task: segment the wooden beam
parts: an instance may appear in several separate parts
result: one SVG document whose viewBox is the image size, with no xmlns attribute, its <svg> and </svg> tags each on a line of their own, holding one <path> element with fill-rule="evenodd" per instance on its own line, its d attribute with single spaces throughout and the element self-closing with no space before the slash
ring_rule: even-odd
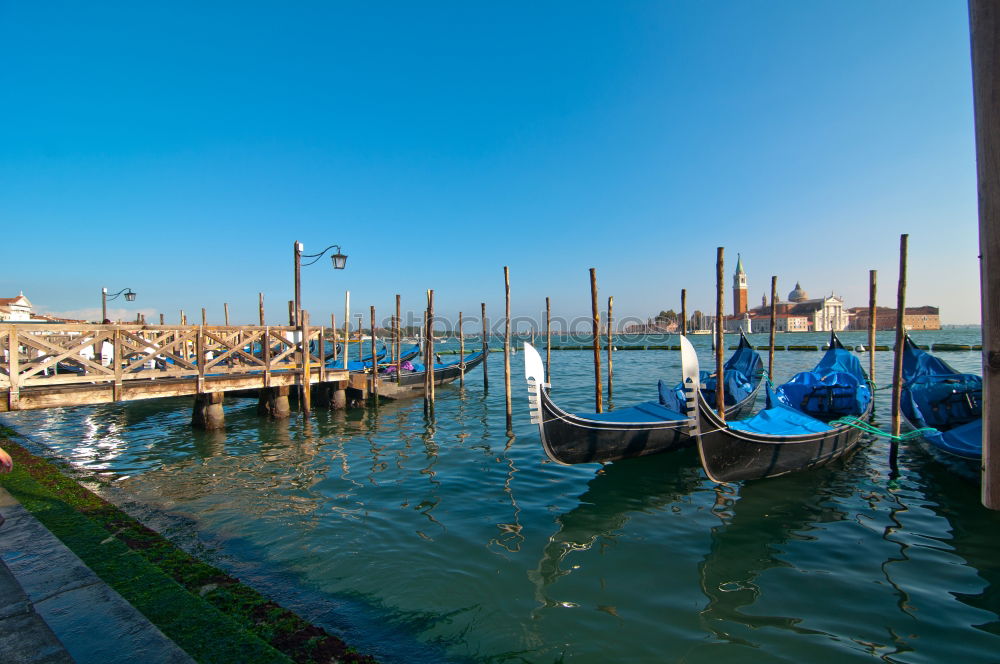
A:
<svg viewBox="0 0 1000 664">
<path fill-rule="evenodd" d="M 716 272 L 717 282 L 716 331 L 715 337 L 716 343 L 716 407 L 720 419 L 725 420 L 724 381 L 724 329 L 725 325 L 724 316 L 724 247 L 717 247 L 717 256 Z"/>
</svg>

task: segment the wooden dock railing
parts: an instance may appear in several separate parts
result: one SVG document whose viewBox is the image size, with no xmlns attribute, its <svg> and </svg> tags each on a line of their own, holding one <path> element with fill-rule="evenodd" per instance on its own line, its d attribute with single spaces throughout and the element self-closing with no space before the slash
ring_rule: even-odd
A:
<svg viewBox="0 0 1000 664">
<path fill-rule="evenodd" d="M 0 411 L 63 406 L 342 380 L 347 380 L 347 372 L 327 366 L 333 356 L 324 342 L 324 327 L 261 326 L 41 324 L 21 323 L 0 325 Z"/>
</svg>

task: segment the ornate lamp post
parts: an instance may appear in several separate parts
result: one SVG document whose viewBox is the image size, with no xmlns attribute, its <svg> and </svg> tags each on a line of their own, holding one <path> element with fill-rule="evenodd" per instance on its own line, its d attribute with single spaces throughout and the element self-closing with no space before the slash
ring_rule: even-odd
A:
<svg viewBox="0 0 1000 664">
<path fill-rule="evenodd" d="M 107 301 L 116 299 L 120 296 L 124 295 L 125 299 L 130 302 L 134 301 L 136 297 L 136 293 L 129 288 L 125 288 L 110 296 L 108 294 L 108 290 L 105 286 L 102 290 L 102 323 L 107 319 Z"/>
<path fill-rule="evenodd" d="M 331 245 L 317 254 L 303 254 L 304 245 L 296 241 L 293 246 L 294 254 L 294 317 L 296 326 L 301 322 L 301 276 L 302 258 L 311 258 L 312 260 L 303 264 L 307 266 L 316 262 L 331 249 L 336 248 L 336 253 L 331 256 L 333 269 L 343 270 L 346 265 L 347 255 L 343 254 L 339 245 Z"/>
</svg>

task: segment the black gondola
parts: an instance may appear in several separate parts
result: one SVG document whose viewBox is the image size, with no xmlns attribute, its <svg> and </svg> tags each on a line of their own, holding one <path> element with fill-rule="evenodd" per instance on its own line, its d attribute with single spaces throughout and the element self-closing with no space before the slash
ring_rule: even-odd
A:
<svg viewBox="0 0 1000 664">
<path fill-rule="evenodd" d="M 397 382 L 396 369 L 394 364 L 380 366 L 379 379 L 379 396 L 394 399 L 422 395 L 426 369 L 423 364 L 405 362 Z M 484 351 L 478 351 L 468 355 L 464 358 L 451 363 L 435 363 L 432 368 L 434 384 L 438 386 L 450 383 L 459 378 L 463 369 L 468 372 L 481 364 L 485 356 Z"/>
<path fill-rule="evenodd" d="M 695 420 L 686 414 L 696 412 L 691 389 L 684 386 L 695 386 L 712 377 L 699 372 L 697 357 L 693 347 L 686 338 L 681 337 L 683 365 L 682 382 L 673 388 L 666 388 L 662 380 L 659 385 L 660 399 L 605 413 L 572 414 L 555 405 L 549 394 L 550 385 L 545 382 L 545 369 L 540 356 L 533 346 L 525 342 L 525 366 L 532 423 L 538 424 L 542 445 L 549 458 L 560 464 L 607 462 L 670 451 L 693 444 L 690 432 Z M 726 408 L 726 418 L 733 419 L 745 416 L 752 411 L 760 386 L 762 361 L 742 333 L 740 344 L 723 369 L 731 378 L 726 380 L 728 390 L 739 373 L 743 372 L 743 384 L 749 392 Z"/>
<path fill-rule="evenodd" d="M 862 435 L 862 430 L 836 420 L 841 417 L 850 416 L 867 419 L 870 414 L 873 402 L 871 386 L 858 358 L 847 351 L 833 332 L 828 351 L 813 370 L 796 374 L 789 382 L 775 388 L 774 394 L 768 387 L 768 407 L 749 419 L 739 422 L 723 422 L 702 398 L 698 398 L 697 421 L 691 434 L 697 439 L 700 458 L 705 472 L 715 482 L 725 482 L 772 477 L 820 466 L 843 456 L 855 448 Z"/>
</svg>

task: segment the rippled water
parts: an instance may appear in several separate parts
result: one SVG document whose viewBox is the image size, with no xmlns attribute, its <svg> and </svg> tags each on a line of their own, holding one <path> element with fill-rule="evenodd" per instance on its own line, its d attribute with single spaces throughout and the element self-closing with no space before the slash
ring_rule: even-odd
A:
<svg viewBox="0 0 1000 664">
<path fill-rule="evenodd" d="M 225 434 L 192 431 L 189 398 L 4 415 L 48 454 L 68 459 L 107 495 L 174 539 L 386 662 L 824 662 L 881 659 L 897 662 L 1000 662 L 1000 516 L 979 505 L 978 487 L 955 479 L 917 449 L 903 447 L 900 480 L 888 482 L 886 442 L 876 439 L 843 464 L 779 479 L 718 487 L 706 480 L 692 451 L 602 465 L 563 467 L 547 461 L 528 417 L 520 352 L 513 357 L 514 436 L 505 435 L 502 355 L 490 356 L 490 391 L 483 393 L 481 369 L 470 374 L 465 388 L 440 388 L 435 421 L 426 420 L 419 400 L 346 413 L 317 412 L 307 421 L 272 422 L 257 417 L 253 399 L 227 400 Z M 657 377 L 678 377 L 678 352 L 636 351 L 615 354 L 615 403 L 655 399 Z M 592 370 L 587 352 L 553 352 L 553 394 L 558 403 L 580 410 L 592 409 Z M 820 352 L 776 352 L 776 378 L 813 366 Z M 978 343 L 978 330 L 913 333 L 920 343 Z M 959 370 L 980 371 L 978 351 L 944 354 Z M 877 352 L 877 383 L 887 383 L 893 354 Z M 780 335 L 778 343 L 823 344 L 823 335 Z M 878 424 L 888 427 L 889 390 L 877 396 Z M 693 337 L 704 363 L 710 361 L 709 337 Z M 844 333 L 845 344 L 864 343 L 865 333 Z M 889 332 L 878 343 L 892 344 Z"/>
</svg>

